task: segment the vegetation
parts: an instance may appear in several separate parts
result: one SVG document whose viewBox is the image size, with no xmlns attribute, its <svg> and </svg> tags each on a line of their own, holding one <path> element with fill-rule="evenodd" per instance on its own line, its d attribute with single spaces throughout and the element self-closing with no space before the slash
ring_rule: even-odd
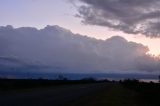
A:
<svg viewBox="0 0 160 106">
<path fill-rule="evenodd" d="M 82 97 L 82 98 L 76 101 L 71 102 L 73 103 L 68 104 L 68 106 L 137 106 L 138 102 L 137 104 L 136 97 L 136 93 L 133 91 L 129 90 L 125 88 L 119 84 L 113 84 L 107 88 L 95 93 L 91 95 L 85 96 L 87 97 Z"/>
<path fill-rule="evenodd" d="M 160 83 L 154 83 L 152 82 L 148 83 L 140 82 L 137 80 L 126 80 L 122 82 L 122 85 L 126 88 L 133 90 L 139 94 L 138 97 L 138 98 L 144 105 L 145 106 L 160 106 L 159 97 L 160 99 Z"/>
<path fill-rule="evenodd" d="M 106 106 L 160 106 L 159 97 L 160 99 L 160 85 L 159 83 L 155 83 L 151 82 L 150 83 L 140 82 L 137 80 L 128 80 L 121 81 L 110 85 L 109 87 L 101 91 L 95 93 L 91 95 L 85 96 L 87 97 L 82 97 L 82 98 L 69 104 L 69 106 Z"/>
<path fill-rule="evenodd" d="M 96 83 L 106 82 L 106 80 L 97 81 L 93 78 L 87 78 L 79 80 L 69 80 L 66 78 L 62 78 L 61 76 L 61 79 L 54 80 L 42 79 L 43 78 L 35 79 L 0 79 L 0 91 L 11 91 L 15 90 L 28 89 L 35 88 L 46 87 L 55 86 L 66 85 L 81 84 Z"/>
<path fill-rule="evenodd" d="M 71 102 L 65 105 L 69 106 L 99 106 L 97 105 L 104 106 L 160 106 L 159 97 L 160 99 L 160 83 L 156 83 L 150 82 L 151 83 L 140 82 L 137 80 L 129 80 L 129 79 L 122 81 L 117 82 L 115 81 L 104 80 L 96 81 L 95 79 L 91 78 L 87 78 L 79 80 L 69 80 L 65 78 L 59 77 L 62 79 L 53 80 L 41 79 L 0 79 L 0 91 L 3 92 L 11 91 L 16 90 L 28 89 L 37 88 L 55 86 L 66 85 L 81 84 L 96 83 L 109 82 L 106 84 L 108 84 L 106 88 L 105 88 L 100 91 L 98 91 L 93 94 L 82 97 L 75 101 L 74 101 Z"/>
</svg>

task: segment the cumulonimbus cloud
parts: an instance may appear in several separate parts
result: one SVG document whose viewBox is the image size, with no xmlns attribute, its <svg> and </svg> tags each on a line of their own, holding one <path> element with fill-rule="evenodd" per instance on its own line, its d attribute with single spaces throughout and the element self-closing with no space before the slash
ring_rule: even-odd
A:
<svg viewBox="0 0 160 106">
<path fill-rule="evenodd" d="M 7 67 L 11 68 L 16 67 L 15 69 L 19 67 L 22 69 L 23 67 L 28 70 L 37 67 L 39 69 L 50 68 L 49 72 L 50 71 L 55 72 L 53 71 L 63 72 L 67 71 L 68 72 L 110 72 L 114 71 L 119 72 L 123 71 L 126 72 L 158 72 L 160 68 L 160 60 L 154 57 L 147 54 L 149 50 L 147 46 L 133 42 L 128 41 L 122 37 L 118 36 L 115 36 L 105 40 L 99 40 L 91 38 L 77 34 L 75 34 L 70 31 L 65 29 L 58 26 L 47 26 L 44 28 L 39 30 L 35 28 L 30 27 L 26 27 L 14 28 L 11 26 L 7 26 L 5 27 L 0 27 L 0 71 L 6 69 Z"/>
<path fill-rule="evenodd" d="M 147 36 L 152 38 L 155 37 L 160 37 L 160 0 L 77 0 L 81 2 L 81 4 L 78 8 L 78 12 L 77 16 L 81 18 L 83 23 L 93 25 L 104 26 L 115 30 L 119 30 L 130 34 L 143 34 Z"/>
</svg>

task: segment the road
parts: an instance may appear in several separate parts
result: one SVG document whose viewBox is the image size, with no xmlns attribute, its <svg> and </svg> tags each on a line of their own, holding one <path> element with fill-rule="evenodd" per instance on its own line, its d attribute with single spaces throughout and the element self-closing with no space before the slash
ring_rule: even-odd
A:
<svg viewBox="0 0 160 106">
<path fill-rule="evenodd" d="M 104 88 L 109 85 L 106 83 L 96 83 L 92 84 L 84 84 L 70 85 L 66 85 L 57 87 L 53 87 L 41 89 L 36 89 L 29 91 L 25 92 L 21 92 L 10 94 L 4 95 L 0 95 L 0 106 L 62 106 L 66 103 L 68 103 L 78 99 L 83 96 L 88 95 Z"/>
</svg>

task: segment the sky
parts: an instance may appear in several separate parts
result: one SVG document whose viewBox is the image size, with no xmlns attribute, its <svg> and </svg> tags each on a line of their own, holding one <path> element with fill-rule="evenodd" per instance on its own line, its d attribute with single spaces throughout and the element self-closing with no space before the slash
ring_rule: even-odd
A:
<svg viewBox="0 0 160 106">
<path fill-rule="evenodd" d="M 148 47 L 136 42 L 131 42 L 120 36 L 114 36 L 109 38 L 105 40 L 100 40 L 93 38 L 77 34 L 75 34 L 68 30 L 58 26 L 49 26 L 49 25 L 44 28 L 39 30 L 39 29 L 32 27 L 25 27 L 15 28 L 12 26 L 0 27 L 0 73 L 7 72 L 11 74 L 14 68 L 18 72 L 22 70 L 25 72 L 38 70 L 36 71 L 41 72 L 61 72 L 66 73 L 70 72 L 75 73 L 150 73 L 155 74 L 159 72 L 160 66 L 160 60 L 154 57 L 147 54 L 148 50 Z"/>
<path fill-rule="evenodd" d="M 128 0 L 0 0 L 0 51 L 0 71 L 5 69 L 9 71 L 11 66 L 21 70 L 22 68 L 27 70 L 42 69 L 50 71 L 53 69 L 56 71 L 69 72 L 91 72 L 124 72 L 131 73 L 129 72 L 152 73 L 159 73 L 160 60 L 158 56 L 160 53 L 160 7 L 160 0 L 136 0 L 132 1 Z"/>
<path fill-rule="evenodd" d="M 128 33 L 121 30 L 114 29 L 110 27 L 93 23 L 87 23 L 87 20 L 84 20 L 85 17 L 82 16 L 85 15 L 81 12 L 80 14 L 80 9 L 83 4 L 89 4 L 93 5 L 98 0 L 92 0 L 95 2 L 90 2 L 90 0 L 86 0 L 89 2 L 84 2 L 84 0 L 0 0 L 0 11 L 1 15 L 0 20 L 0 26 L 13 25 L 11 26 L 17 27 L 28 26 L 40 28 L 44 28 L 47 25 L 58 25 L 65 28 L 70 30 L 75 33 L 79 33 L 80 34 L 85 35 L 99 39 L 106 39 L 112 36 L 118 35 L 121 36 L 125 37 L 127 40 L 136 42 L 141 43 L 148 46 L 150 50 L 149 53 L 156 55 L 160 54 L 160 40 L 157 36 L 156 38 L 146 37 L 146 34 L 133 32 L 134 33 Z M 148 3 L 151 1 L 146 0 L 142 0 L 141 4 L 143 9 L 145 9 L 145 5 L 142 4 Z M 159 14 L 158 12 L 154 14 L 158 16 L 154 18 L 159 18 Z M 134 2 L 127 5 L 134 5 L 134 3 L 138 2 L 138 0 Z M 98 8 L 96 6 L 98 5 L 94 5 L 93 9 L 94 9 Z M 97 14 L 99 11 L 103 10 L 101 9 L 97 10 Z M 130 19 L 129 14 L 124 13 L 126 16 L 127 14 Z M 86 23 L 83 23 L 80 21 L 86 21 Z M 118 1 L 116 5 L 118 9 Z M 101 0 L 102 3 L 105 0 Z M 154 2 L 152 3 L 150 4 L 154 4 Z M 99 5 L 101 5 L 100 2 Z M 124 4 L 119 5 L 120 6 Z M 133 9 L 131 8 L 133 12 Z M 157 0 L 152 0 L 155 1 Z M 141 7 L 136 7 L 139 8 Z M 124 10 L 125 12 L 125 7 Z M 138 11 L 137 14 L 139 13 Z M 109 18 L 111 17 L 106 17 Z M 128 20 L 131 21 L 133 20 Z"/>
</svg>

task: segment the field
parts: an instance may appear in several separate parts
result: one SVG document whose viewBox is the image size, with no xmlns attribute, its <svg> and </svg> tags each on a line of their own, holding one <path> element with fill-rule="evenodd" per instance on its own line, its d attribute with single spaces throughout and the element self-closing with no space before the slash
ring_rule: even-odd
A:
<svg viewBox="0 0 160 106">
<path fill-rule="evenodd" d="M 151 83 L 153 82 L 148 83 L 140 82 L 137 80 L 127 80 L 118 82 L 105 80 L 103 81 L 96 81 L 92 79 L 78 80 L 41 80 L 43 79 L 37 80 L 15 80 L 1 79 L 0 82 L 0 106 L 10 106 L 14 105 L 19 106 L 45 106 L 43 105 L 50 106 L 160 106 L 159 97 L 160 99 L 160 84 L 158 83 Z"/>
<path fill-rule="evenodd" d="M 150 83 L 141 83 L 136 80 L 126 80 L 126 81 L 118 83 L 115 83 L 111 86 L 107 88 L 97 92 L 91 95 L 86 96 L 76 101 L 75 101 L 68 105 L 69 106 L 106 106 L 160 106 L 159 97 L 160 99 L 160 84 Z"/>
</svg>

